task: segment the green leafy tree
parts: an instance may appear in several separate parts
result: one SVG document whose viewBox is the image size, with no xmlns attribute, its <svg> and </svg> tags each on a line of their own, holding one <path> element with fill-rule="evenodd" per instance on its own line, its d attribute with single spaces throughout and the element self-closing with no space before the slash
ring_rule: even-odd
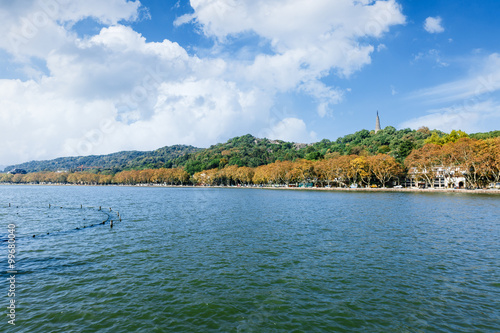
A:
<svg viewBox="0 0 500 333">
<path fill-rule="evenodd" d="M 413 141 L 409 140 L 405 140 L 401 142 L 396 151 L 396 155 L 395 157 L 399 160 L 397 161 L 403 162 L 406 158 L 412 151 L 415 147 L 415 143 Z"/>
</svg>

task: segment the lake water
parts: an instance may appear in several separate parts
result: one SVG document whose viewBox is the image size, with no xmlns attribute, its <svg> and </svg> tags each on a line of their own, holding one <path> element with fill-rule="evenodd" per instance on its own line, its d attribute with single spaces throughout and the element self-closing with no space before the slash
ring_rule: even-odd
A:
<svg viewBox="0 0 500 333">
<path fill-rule="evenodd" d="M 25 332 L 432 332 L 499 332 L 500 326 L 500 196 L 450 194 L 394 193 L 367 193 L 210 188 L 90 187 L 60 186 L 0 186 L 0 237 L 5 241 L 10 223 L 16 224 L 16 328 L 8 324 L 7 241 L 2 242 L 0 247 L 2 274 L 1 290 L 4 313 L 1 318 L 0 331 Z M 109 225 L 109 219 L 114 219 L 113 229 Z"/>
</svg>

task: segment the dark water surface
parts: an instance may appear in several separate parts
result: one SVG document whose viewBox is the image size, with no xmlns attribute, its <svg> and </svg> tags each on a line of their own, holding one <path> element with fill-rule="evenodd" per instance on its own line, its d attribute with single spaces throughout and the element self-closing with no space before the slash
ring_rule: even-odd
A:
<svg viewBox="0 0 500 333">
<path fill-rule="evenodd" d="M 1 293 L 3 301 L 0 331 L 33 332 L 414 332 L 500 332 L 500 196 L 483 195 L 400 193 L 361 193 L 205 188 L 172 188 L 0 186 L 0 237 L 5 241 L 8 223 L 15 223 L 17 236 L 16 329 L 7 323 L 7 242 L 0 243 L 0 262 L 2 269 Z M 116 221 L 113 228 L 99 224 L 109 216 Z M 124 220 L 117 222 L 117 211 Z"/>
</svg>

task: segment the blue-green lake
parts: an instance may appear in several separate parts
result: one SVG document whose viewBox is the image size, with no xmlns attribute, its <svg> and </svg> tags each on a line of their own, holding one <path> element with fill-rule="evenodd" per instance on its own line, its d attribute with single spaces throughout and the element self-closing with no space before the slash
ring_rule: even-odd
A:
<svg viewBox="0 0 500 333">
<path fill-rule="evenodd" d="M 209 188 L 106 187 L 52 186 L 0 186 L 0 261 L 2 269 L 1 295 L 3 312 L 0 327 L 1 332 L 368 332 L 500 332 L 500 196 L 451 193 L 377 193 Z M 8 290 L 7 241 L 9 224 L 15 224 L 16 241 L 15 326 L 8 324 Z"/>
</svg>

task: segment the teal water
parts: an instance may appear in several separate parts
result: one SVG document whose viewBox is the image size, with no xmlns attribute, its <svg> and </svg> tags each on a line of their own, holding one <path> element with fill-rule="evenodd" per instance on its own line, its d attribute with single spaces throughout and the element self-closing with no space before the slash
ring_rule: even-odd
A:
<svg viewBox="0 0 500 333">
<path fill-rule="evenodd" d="M 7 323 L 7 242 L 0 243 L 1 289 L 4 312 L 0 320 L 0 331 L 25 332 L 481 332 L 500 332 L 500 197 L 484 195 L 397 193 L 361 193 L 208 188 L 181 188 L 0 186 L 0 238 L 6 239 L 8 223 L 15 223 L 17 236 L 16 289 L 16 328 Z M 109 216 L 115 219 L 114 228 L 99 224 Z M 123 221 L 116 221 L 118 211 Z"/>
</svg>

